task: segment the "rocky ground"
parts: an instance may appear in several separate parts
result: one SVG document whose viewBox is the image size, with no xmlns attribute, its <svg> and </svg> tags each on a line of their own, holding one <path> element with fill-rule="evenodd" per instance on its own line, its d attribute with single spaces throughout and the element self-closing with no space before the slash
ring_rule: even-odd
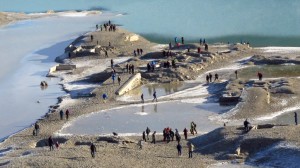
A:
<svg viewBox="0 0 300 168">
<path fill-rule="evenodd" d="M 209 50 L 201 55 L 197 53 L 198 44 L 187 44 L 177 48 L 172 48 L 172 57 L 163 57 L 162 50 L 168 51 L 168 46 L 154 44 L 139 36 L 138 40 L 134 41 L 127 40 L 136 35 L 118 28 L 117 32 L 99 31 L 93 32 L 77 39 L 72 45 L 98 46 L 99 54 L 75 56 L 68 58 L 68 54 L 61 56 L 56 60 L 69 64 L 75 64 L 78 69 L 55 74 L 61 78 L 65 90 L 69 93 L 68 83 L 85 82 L 97 85 L 94 97 L 80 97 L 73 98 L 69 96 L 61 98 L 63 100 L 59 106 L 53 106 L 50 113 L 38 121 L 41 128 L 39 136 L 32 136 L 33 127 L 28 128 L 12 136 L 0 145 L 0 149 L 13 150 L 0 157 L 0 165 L 7 167 L 205 167 L 219 160 L 239 159 L 242 163 L 252 154 L 260 150 L 262 146 L 266 146 L 281 141 L 287 141 L 298 142 L 298 128 L 291 126 L 284 126 L 253 130 L 246 135 L 239 127 L 227 127 L 218 129 L 208 134 L 194 137 L 190 136 L 188 140 L 194 143 L 196 147 L 195 157 L 191 159 L 187 158 L 186 140 L 181 141 L 184 147 L 182 158 L 177 156 L 175 142 L 168 143 L 162 142 L 159 136 L 157 144 L 145 143 L 144 149 L 138 149 L 137 142 L 141 137 L 127 137 L 119 139 L 110 138 L 104 139 L 97 137 L 88 137 L 74 136 L 58 137 L 54 135 L 67 121 L 59 119 L 59 110 L 71 109 L 71 120 L 79 116 L 93 112 L 118 106 L 130 104 L 126 102 L 116 101 L 115 91 L 119 88 L 119 84 L 112 84 L 104 74 L 109 74 L 112 70 L 107 62 L 111 59 L 124 59 L 128 62 L 118 64 L 117 72 L 123 75 L 123 82 L 131 75 L 123 71 L 127 63 L 135 65 L 136 71 L 142 74 L 143 82 L 175 82 L 194 79 L 198 76 L 211 70 L 229 66 L 239 59 L 264 53 L 257 49 L 252 49 L 245 45 L 209 45 Z M 296 104 L 299 95 L 298 78 L 290 78 L 283 81 L 277 80 L 264 80 L 262 84 L 256 81 L 251 83 L 260 86 L 247 88 L 247 93 L 243 102 L 238 104 L 239 110 L 225 119 L 236 119 L 253 118 L 269 114 L 273 112 Z M 220 75 L 220 81 L 228 81 L 224 94 L 229 92 L 239 95 L 248 83 L 249 79 L 229 77 Z M 146 72 L 146 65 L 151 59 L 155 59 L 160 63 L 176 59 L 176 68 L 156 68 L 154 72 Z M 61 149 L 50 152 L 44 141 L 51 135 L 61 143 Z M 91 142 L 95 143 L 98 151 L 94 160 L 89 153 L 89 146 Z M 143 55 L 133 57 L 133 51 L 141 47 L 144 51 Z M 240 145 L 242 155 L 237 157 L 232 155 Z M 109 100 L 105 103 L 100 96 L 106 92 L 109 96 Z M 277 104 L 284 99 L 294 99 L 283 106 Z M 103 54 L 108 50 L 108 58 Z M 72 47 L 68 47 L 65 51 L 70 51 Z M 274 54 L 265 54 L 266 58 Z M 93 40 L 89 39 L 93 34 Z M 252 142 L 247 139 L 254 139 Z M 291 89 L 293 93 L 288 93 Z M 130 56 L 129 60 L 125 59 Z"/>
</svg>

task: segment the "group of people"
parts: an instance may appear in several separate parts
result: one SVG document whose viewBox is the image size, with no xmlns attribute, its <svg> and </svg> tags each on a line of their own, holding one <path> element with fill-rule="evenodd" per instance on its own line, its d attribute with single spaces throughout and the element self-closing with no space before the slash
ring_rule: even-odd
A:
<svg viewBox="0 0 300 168">
<path fill-rule="evenodd" d="M 59 149 L 59 144 L 57 140 L 55 143 L 54 142 L 54 141 L 51 135 L 48 139 L 48 145 L 50 149 L 50 151 L 54 150 L 54 146 L 55 144 L 56 149 Z"/>
<path fill-rule="evenodd" d="M 206 75 L 206 79 L 207 83 L 213 82 L 212 81 L 212 79 L 213 75 L 210 73 Z M 219 75 L 216 73 L 214 76 L 215 76 L 214 81 L 218 80 L 219 79 Z"/>
<path fill-rule="evenodd" d="M 65 112 L 65 114 L 61 108 L 59 115 L 60 113 L 60 119 L 63 120 L 64 118 L 64 114 L 66 116 L 66 120 L 70 119 L 69 118 L 70 112 L 68 108 Z"/>
<path fill-rule="evenodd" d="M 169 50 L 167 51 L 163 50 L 162 53 L 163 56 L 166 57 L 172 57 L 173 55 L 173 53 Z"/>
<path fill-rule="evenodd" d="M 134 56 L 141 55 L 143 54 L 143 49 L 136 48 L 138 49 L 137 50 L 134 50 L 133 54 L 134 52 Z"/>
<path fill-rule="evenodd" d="M 100 25 L 96 24 L 96 30 L 98 30 L 100 28 L 100 31 L 103 31 L 103 27 L 106 32 L 107 30 L 110 31 L 111 31 L 115 32 L 116 30 L 116 25 L 115 24 L 111 24 L 111 23 L 110 19 L 107 23 L 103 24 L 103 26 L 102 25 L 98 26 Z"/>
<path fill-rule="evenodd" d="M 134 74 L 134 68 L 135 68 L 133 64 L 128 64 L 127 62 L 126 67 L 126 69 L 127 73 L 132 74 Z"/>
<path fill-rule="evenodd" d="M 174 141 L 174 136 L 177 142 L 177 146 L 176 147 L 178 152 L 178 156 L 182 156 L 182 152 L 181 137 L 179 133 L 178 129 L 175 129 L 175 133 L 171 128 L 167 127 L 163 129 L 163 142 L 169 143 L 170 141 Z M 145 142 L 149 141 L 149 136 L 151 132 L 150 128 L 148 126 L 144 132 L 143 130 L 142 138 L 143 139 L 139 141 L 140 150 L 141 149 L 143 148 L 143 142 Z M 192 156 L 194 149 L 194 145 L 190 142 L 187 143 L 189 154 L 189 158 L 192 158 Z M 154 131 L 152 135 L 152 139 L 151 143 L 156 144 L 156 131 Z M 194 129 L 196 129 L 196 125 L 193 121 L 191 124 L 193 127 L 193 131 L 194 131 L 198 132 Z M 185 128 L 183 132 L 184 132 L 185 139 L 187 139 L 187 129 Z"/>
</svg>

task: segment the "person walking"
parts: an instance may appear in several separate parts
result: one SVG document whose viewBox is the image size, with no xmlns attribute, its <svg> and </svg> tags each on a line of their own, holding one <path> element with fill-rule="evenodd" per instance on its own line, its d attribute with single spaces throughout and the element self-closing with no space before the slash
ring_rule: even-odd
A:
<svg viewBox="0 0 300 168">
<path fill-rule="evenodd" d="M 206 80 L 208 84 L 209 82 L 209 75 L 206 75 Z"/>
<path fill-rule="evenodd" d="M 259 80 L 261 81 L 263 76 L 262 73 L 258 72 L 257 77 L 258 75 Z"/>
<path fill-rule="evenodd" d="M 38 136 L 40 127 L 37 122 L 36 122 L 34 126 L 35 129 L 33 130 L 35 130 L 33 135 Z"/>
<path fill-rule="evenodd" d="M 69 119 L 69 115 L 70 113 L 68 108 L 66 111 L 66 117 L 67 121 Z"/>
<path fill-rule="evenodd" d="M 64 113 L 62 109 L 60 112 L 60 119 L 63 120 L 63 117 Z"/>
<path fill-rule="evenodd" d="M 108 98 L 107 94 L 105 93 L 103 93 L 102 97 L 105 104 L 106 102 L 106 101 Z"/>
<path fill-rule="evenodd" d="M 51 135 L 48 139 L 48 144 L 51 152 L 51 150 L 54 150 L 53 144 L 54 146 L 54 142 Z"/>
<path fill-rule="evenodd" d="M 235 72 L 236 79 L 238 79 L 238 74 L 237 76 L 238 72 L 236 69 Z"/>
<path fill-rule="evenodd" d="M 118 83 L 120 87 L 121 81 L 120 75 L 119 74 L 118 79 Z"/>
<path fill-rule="evenodd" d="M 148 126 L 146 129 L 147 138 L 149 141 L 149 135 L 151 131 Z"/>
<path fill-rule="evenodd" d="M 156 131 L 154 131 L 152 135 L 152 143 L 154 143 L 155 145 L 156 141 Z"/>
<path fill-rule="evenodd" d="M 141 100 L 143 104 L 144 102 L 144 96 L 142 92 L 141 96 Z"/>
<path fill-rule="evenodd" d="M 213 74 L 209 73 L 209 81 L 212 82 L 212 75 Z"/>
<path fill-rule="evenodd" d="M 184 37 L 181 37 L 181 41 L 183 45 L 184 43 Z"/>
<path fill-rule="evenodd" d="M 95 158 L 96 148 L 96 146 L 92 143 L 90 147 L 91 156 L 94 158 Z"/>
<path fill-rule="evenodd" d="M 219 77 L 217 73 L 216 72 L 214 81 L 218 80 L 218 76 Z"/>
<path fill-rule="evenodd" d="M 189 158 L 192 158 L 193 150 L 194 152 L 194 146 L 190 141 L 188 144 L 189 156 Z"/>
<path fill-rule="evenodd" d="M 157 103 L 157 99 L 156 92 L 155 90 L 153 94 L 153 99 L 152 101 L 153 103 L 155 99 Z"/>
<path fill-rule="evenodd" d="M 188 131 L 186 127 L 183 131 L 184 133 L 185 140 L 187 140 L 187 135 Z"/>
<path fill-rule="evenodd" d="M 113 68 L 114 62 L 112 58 L 111 61 L 111 68 Z"/>
<path fill-rule="evenodd" d="M 178 141 L 177 149 L 179 158 L 182 154 L 182 147 L 180 143 Z"/>
<path fill-rule="evenodd" d="M 298 125 L 297 112 L 294 112 L 295 124 L 296 125 Z"/>
</svg>

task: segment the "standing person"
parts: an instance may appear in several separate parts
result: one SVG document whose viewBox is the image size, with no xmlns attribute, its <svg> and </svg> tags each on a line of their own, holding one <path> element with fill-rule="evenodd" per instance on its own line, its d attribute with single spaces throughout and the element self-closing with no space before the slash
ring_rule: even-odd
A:
<svg viewBox="0 0 300 168">
<path fill-rule="evenodd" d="M 297 112 L 294 112 L 295 124 L 296 125 L 298 125 L 297 116 Z"/>
<path fill-rule="evenodd" d="M 200 55 L 201 51 L 201 48 L 199 46 L 198 48 L 198 52 Z"/>
<path fill-rule="evenodd" d="M 175 135 L 173 131 L 172 130 L 171 128 L 170 131 L 170 136 L 172 141 L 174 141 L 174 137 Z"/>
<path fill-rule="evenodd" d="M 93 41 L 93 35 L 91 35 L 91 41 Z"/>
<path fill-rule="evenodd" d="M 62 109 L 60 112 L 60 119 L 63 120 L 63 117 L 64 113 Z"/>
<path fill-rule="evenodd" d="M 216 72 L 214 81 L 218 80 L 218 74 Z"/>
<path fill-rule="evenodd" d="M 193 150 L 194 150 L 194 146 L 190 141 L 188 144 L 189 156 L 189 158 L 192 158 Z"/>
<path fill-rule="evenodd" d="M 149 135 L 151 131 L 148 126 L 146 129 L 147 138 L 149 141 Z"/>
<path fill-rule="evenodd" d="M 153 99 L 152 101 L 153 103 L 155 99 L 157 103 L 157 99 L 156 92 L 155 90 L 153 94 Z"/>
<path fill-rule="evenodd" d="M 178 40 L 177 42 L 177 37 L 174 38 L 175 44 L 177 44 Z"/>
<path fill-rule="evenodd" d="M 48 139 L 48 144 L 50 148 L 50 151 L 55 149 L 53 147 L 54 143 L 51 135 Z"/>
<path fill-rule="evenodd" d="M 205 43 L 205 51 L 208 51 L 208 44 Z"/>
<path fill-rule="evenodd" d="M 103 30 L 103 26 L 101 24 L 100 26 L 100 30 L 102 31 Z"/>
<path fill-rule="evenodd" d="M 209 75 L 206 75 L 206 79 L 207 83 L 209 83 L 209 79 L 210 79 Z"/>
<path fill-rule="evenodd" d="M 235 72 L 236 79 L 238 79 L 238 74 L 237 76 L 238 72 L 236 69 Z"/>
<path fill-rule="evenodd" d="M 202 38 L 200 38 L 199 43 L 200 41 L 200 47 L 202 44 Z"/>
<path fill-rule="evenodd" d="M 142 92 L 141 96 L 141 100 L 143 104 L 144 102 L 144 96 Z"/>
<path fill-rule="evenodd" d="M 108 53 L 106 49 L 105 52 L 105 57 L 108 57 Z"/>
<path fill-rule="evenodd" d="M 212 75 L 213 74 L 209 73 L 209 81 L 212 82 Z"/>
<path fill-rule="evenodd" d="M 250 126 L 250 122 L 248 122 L 247 118 L 244 122 L 244 128 L 247 133 L 250 129 L 249 124 Z"/>
<path fill-rule="evenodd" d="M 121 82 L 120 74 L 118 77 L 118 81 L 119 87 Z"/>
<path fill-rule="evenodd" d="M 259 80 L 261 81 L 263 76 L 262 73 L 258 72 L 257 77 L 258 75 Z"/>
<path fill-rule="evenodd" d="M 183 45 L 184 43 L 184 37 L 181 37 L 181 41 Z"/>
<path fill-rule="evenodd" d="M 134 74 L 134 65 L 131 66 L 132 74 Z"/>
<path fill-rule="evenodd" d="M 38 136 L 40 127 L 39 126 L 37 122 L 36 122 L 34 127 L 35 129 L 34 135 L 37 136 Z"/>
<path fill-rule="evenodd" d="M 98 24 L 96 24 L 96 30 L 98 30 Z"/>
<path fill-rule="evenodd" d="M 90 147 L 90 148 L 91 155 L 94 159 L 95 157 L 96 148 L 94 144 L 92 143 Z"/>
<path fill-rule="evenodd" d="M 141 56 L 143 53 L 143 49 L 140 49 Z"/>
<path fill-rule="evenodd" d="M 69 119 L 69 115 L 70 113 L 68 108 L 66 111 L 66 117 L 67 121 Z"/>
<path fill-rule="evenodd" d="M 203 42 L 203 44 L 206 44 L 206 41 L 204 37 Z"/>
<path fill-rule="evenodd" d="M 197 134 L 196 126 L 198 126 L 193 122 L 192 121 L 193 125 L 193 129 L 195 129 L 193 131 Z"/>
<path fill-rule="evenodd" d="M 154 143 L 155 145 L 156 141 L 156 131 L 154 131 L 152 135 L 152 143 Z"/>
<path fill-rule="evenodd" d="M 182 131 L 184 132 L 185 140 L 187 140 L 187 136 L 188 130 L 186 128 Z"/>
<path fill-rule="evenodd" d="M 114 62 L 112 58 L 111 61 L 111 68 L 113 68 Z"/>
<path fill-rule="evenodd" d="M 148 141 L 146 139 L 146 135 L 144 130 L 142 136 L 142 137 L 145 142 Z"/>
<path fill-rule="evenodd" d="M 172 43 L 170 42 L 169 42 L 169 49 L 170 51 L 172 47 Z"/>
<path fill-rule="evenodd" d="M 115 82 L 115 73 L 113 73 L 112 75 L 113 85 Z"/>
<path fill-rule="evenodd" d="M 182 152 L 182 147 L 180 143 L 178 141 L 177 149 L 179 158 L 181 156 Z"/>
<path fill-rule="evenodd" d="M 126 66 L 127 74 L 129 71 L 129 66 L 127 62 Z"/>
</svg>

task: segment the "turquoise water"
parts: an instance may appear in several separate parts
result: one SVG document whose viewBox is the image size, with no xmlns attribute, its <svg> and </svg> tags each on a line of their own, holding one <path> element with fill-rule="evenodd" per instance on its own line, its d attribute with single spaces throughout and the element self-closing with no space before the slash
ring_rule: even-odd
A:
<svg viewBox="0 0 300 168">
<path fill-rule="evenodd" d="M 158 42 L 169 42 L 175 36 L 181 37 L 182 36 L 186 37 L 186 41 L 198 41 L 199 38 L 206 38 L 208 42 L 214 42 L 219 41 L 226 42 L 231 42 L 248 41 L 256 46 L 268 46 L 272 45 L 281 46 L 298 46 L 300 43 L 300 19 L 300 1 L 296 0 L 283 1 L 279 0 L 254 0 L 250 1 L 242 0 L 213 0 L 209 1 L 201 0 L 191 0 L 187 1 L 177 0 L 168 1 L 162 0 L 154 0 L 150 1 L 142 0 L 76 0 L 71 1 L 67 0 L 8 0 L 0 0 L 0 11 L 4 11 L 25 12 L 29 13 L 34 12 L 44 12 L 48 10 L 54 10 L 58 11 L 69 10 L 80 10 L 101 9 L 128 14 L 115 20 L 131 31 L 144 34 L 152 40 Z"/>
</svg>

